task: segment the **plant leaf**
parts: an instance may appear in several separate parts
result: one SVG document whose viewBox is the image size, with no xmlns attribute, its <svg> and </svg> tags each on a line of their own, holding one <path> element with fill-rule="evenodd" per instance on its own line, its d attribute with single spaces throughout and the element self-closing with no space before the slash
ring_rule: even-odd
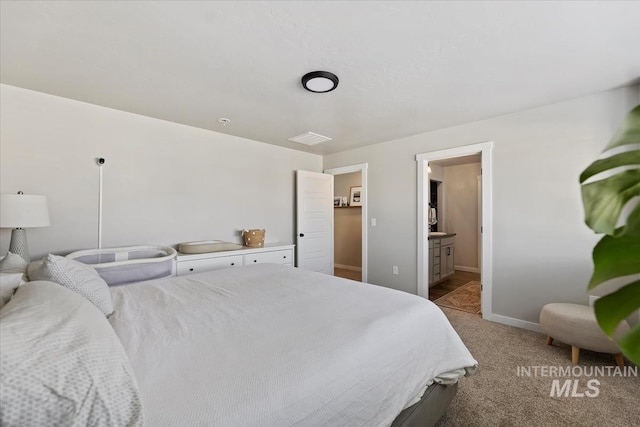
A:
<svg viewBox="0 0 640 427">
<path fill-rule="evenodd" d="M 587 167 L 580 176 L 580 183 L 582 183 L 592 176 L 607 170 L 622 166 L 633 165 L 640 165 L 640 150 L 636 150 L 634 151 L 630 151 L 617 154 L 604 159 L 597 160 Z"/>
<path fill-rule="evenodd" d="M 606 234 L 594 248 L 593 253 L 594 271 L 589 284 L 588 289 L 592 289 L 606 281 L 618 277 L 640 273 L 640 237 L 636 236 L 626 236 L 613 237 Z"/>
<path fill-rule="evenodd" d="M 608 336 L 612 337 L 619 323 L 634 312 L 640 308 L 640 279 L 629 284 L 614 292 L 597 299 L 594 305 L 594 309 L 597 320 L 601 328 Z"/>
<path fill-rule="evenodd" d="M 613 234 L 619 217 L 626 203 L 634 197 L 640 196 L 640 169 L 633 169 L 624 171 L 610 177 L 591 183 L 582 186 L 582 196 L 585 212 L 585 222 L 591 229 L 598 233 Z"/>
<path fill-rule="evenodd" d="M 605 151 L 618 146 L 640 143 L 640 105 L 638 105 L 628 114 L 617 132 L 606 148 Z"/>
<path fill-rule="evenodd" d="M 614 236 L 640 236 L 640 200 L 627 217 L 627 224 L 619 228 L 614 232 Z"/>
<path fill-rule="evenodd" d="M 640 322 L 632 327 L 630 331 L 625 334 L 621 339 L 617 341 L 618 346 L 624 354 L 626 356 L 634 363 L 637 365 L 640 365 Z"/>
</svg>

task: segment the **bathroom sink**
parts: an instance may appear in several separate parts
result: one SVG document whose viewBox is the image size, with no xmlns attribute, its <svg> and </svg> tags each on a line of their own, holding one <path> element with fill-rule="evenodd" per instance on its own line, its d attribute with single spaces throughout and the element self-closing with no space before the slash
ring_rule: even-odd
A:
<svg viewBox="0 0 640 427">
<path fill-rule="evenodd" d="M 431 236 L 443 236 L 449 233 L 443 232 L 429 232 L 428 235 Z"/>
</svg>

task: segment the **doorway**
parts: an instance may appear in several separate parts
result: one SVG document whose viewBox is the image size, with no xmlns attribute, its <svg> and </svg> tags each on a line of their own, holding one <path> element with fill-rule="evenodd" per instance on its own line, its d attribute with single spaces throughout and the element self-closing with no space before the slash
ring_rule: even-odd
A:
<svg viewBox="0 0 640 427">
<path fill-rule="evenodd" d="M 434 199 L 441 201 L 438 206 L 439 216 L 435 230 L 441 233 L 449 233 L 447 221 L 452 221 L 453 216 L 460 209 L 451 209 L 452 215 L 446 215 L 448 201 L 446 180 L 439 173 L 444 165 L 453 165 L 479 158 L 480 174 L 479 182 L 481 190 L 470 202 L 477 211 L 477 227 L 480 231 L 479 245 L 474 244 L 480 254 L 470 254 L 471 258 L 475 255 L 479 261 L 477 265 L 479 270 L 481 284 L 476 285 L 481 291 L 481 309 L 483 318 L 491 317 L 491 285 L 492 281 L 491 236 L 491 156 L 492 142 L 471 145 L 417 155 L 418 179 L 418 251 L 417 294 L 425 298 L 429 298 L 429 284 L 433 282 L 434 273 L 439 270 L 437 261 L 434 266 L 431 255 L 435 252 L 434 241 L 429 239 L 429 230 L 433 233 L 434 213 L 430 205 L 432 199 L 431 190 L 431 180 L 442 183 L 437 187 L 443 192 Z M 473 267 L 462 268 L 461 276 L 470 273 L 478 274 Z M 444 254 L 452 257 L 456 250 L 454 243 Z M 471 187 L 477 192 L 476 177 L 473 176 Z M 452 278 L 455 273 L 448 271 Z M 442 242 L 448 238 L 443 236 Z M 448 241 L 444 244 L 452 244 Z"/>
<path fill-rule="evenodd" d="M 324 173 L 334 175 L 334 229 L 336 233 L 334 240 L 334 271 L 337 275 L 355 280 L 358 279 L 363 282 L 367 282 L 367 163 L 325 170 Z M 359 240 L 354 244 L 353 239 Z M 354 227 L 360 228 L 355 231 Z"/>
</svg>

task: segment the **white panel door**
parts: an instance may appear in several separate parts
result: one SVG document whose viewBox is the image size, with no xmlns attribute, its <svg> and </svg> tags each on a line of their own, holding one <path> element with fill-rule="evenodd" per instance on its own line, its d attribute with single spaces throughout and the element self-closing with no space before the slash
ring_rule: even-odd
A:
<svg viewBox="0 0 640 427">
<path fill-rule="evenodd" d="M 296 194 L 297 198 L 297 264 L 299 268 L 333 275 L 334 258 L 333 253 L 333 230 L 334 226 L 333 221 L 333 175 L 299 170 L 297 174 Z"/>
</svg>

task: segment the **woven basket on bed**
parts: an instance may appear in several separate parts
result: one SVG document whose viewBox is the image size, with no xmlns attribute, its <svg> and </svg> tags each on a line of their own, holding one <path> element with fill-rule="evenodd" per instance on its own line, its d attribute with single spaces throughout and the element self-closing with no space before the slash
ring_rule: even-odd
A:
<svg viewBox="0 0 640 427">
<path fill-rule="evenodd" d="M 243 240 L 244 246 L 249 247 L 264 247 L 265 229 L 252 229 L 248 230 L 243 230 Z"/>
</svg>

